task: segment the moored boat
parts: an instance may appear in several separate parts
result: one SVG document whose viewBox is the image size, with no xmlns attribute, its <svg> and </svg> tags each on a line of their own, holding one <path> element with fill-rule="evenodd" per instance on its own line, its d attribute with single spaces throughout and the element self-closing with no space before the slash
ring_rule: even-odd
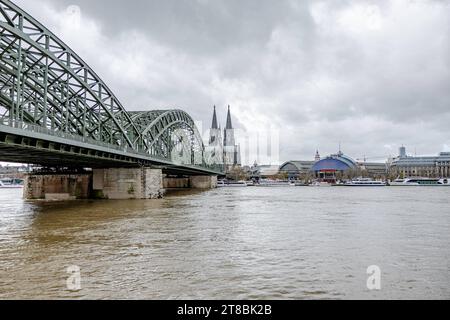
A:
<svg viewBox="0 0 450 320">
<path fill-rule="evenodd" d="M 277 180 L 263 179 L 265 180 L 261 180 L 254 186 L 271 187 L 290 186 L 290 182 L 288 181 L 281 180 Z"/>
<path fill-rule="evenodd" d="M 313 187 L 329 187 L 333 186 L 333 184 L 323 181 L 315 181 L 308 185 L 310 186 Z"/>
<path fill-rule="evenodd" d="M 23 180 L 21 179 L 6 178 L 0 180 L 0 189 L 4 189 L 19 188 L 23 188 Z"/>
<path fill-rule="evenodd" d="M 369 178 L 358 178 L 360 179 L 355 179 L 348 181 L 345 182 L 341 184 L 337 184 L 337 186 L 341 186 L 360 187 L 382 187 L 387 186 L 387 182 L 377 180 L 373 180 Z"/>
<path fill-rule="evenodd" d="M 290 186 L 308 186 L 310 185 L 301 181 L 293 180 L 292 179 L 289 183 Z"/>
<path fill-rule="evenodd" d="M 437 178 L 415 177 L 410 177 L 408 178 L 398 178 L 388 184 L 391 186 L 450 186 L 450 179 L 446 178 Z"/>
<path fill-rule="evenodd" d="M 247 187 L 248 185 L 246 181 L 232 181 L 220 180 L 222 181 L 218 181 L 217 186 L 220 187 Z"/>
</svg>

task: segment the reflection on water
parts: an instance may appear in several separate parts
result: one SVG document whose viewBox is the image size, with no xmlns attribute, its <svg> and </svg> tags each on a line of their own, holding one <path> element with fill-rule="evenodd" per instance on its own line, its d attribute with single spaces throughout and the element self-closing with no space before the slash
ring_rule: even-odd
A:
<svg viewBox="0 0 450 320">
<path fill-rule="evenodd" d="M 248 187 L 211 190 L 207 192 L 176 192 L 161 200 L 46 202 L 26 202 L 21 199 L 21 190 L 0 190 L 0 298 L 103 298 L 187 299 L 192 298 L 237 299 L 386 298 L 450 298 L 450 249 L 449 188 L 310 188 L 306 187 L 266 188 Z M 382 270 L 382 287 L 380 291 L 368 291 L 366 268 L 377 264 Z M 67 266 L 78 265 L 81 270 L 81 291 L 71 291 L 66 287 Z"/>
</svg>

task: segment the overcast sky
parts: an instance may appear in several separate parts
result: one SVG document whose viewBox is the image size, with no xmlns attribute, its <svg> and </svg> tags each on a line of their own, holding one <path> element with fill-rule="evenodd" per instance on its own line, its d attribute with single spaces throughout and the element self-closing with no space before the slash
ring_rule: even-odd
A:
<svg viewBox="0 0 450 320">
<path fill-rule="evenodd" d="M 188 1 L 172 0 L 16 0 L 15 2 L 45 25 L 71 47 L 98 73 L 128 110 L 141 110 L 180 107 L 197 119 L 210 125 L 213 105 L 217 105 L 220 124 L 225 125 L 226 105 L 231 105 L 235 127 L 262 130 L 268 126 L 280 130 L 280 161 L 296 159 L 312 160 L 317 147 L 322 155 L 336 152 L 340 141 L 344 152 L 352 157 L 396 155 L 398 146 L 404 143 L 410 153 L 433 154 L 450 149 L 450 1 L 330 1 L 192 0 Z"/>
</svg>

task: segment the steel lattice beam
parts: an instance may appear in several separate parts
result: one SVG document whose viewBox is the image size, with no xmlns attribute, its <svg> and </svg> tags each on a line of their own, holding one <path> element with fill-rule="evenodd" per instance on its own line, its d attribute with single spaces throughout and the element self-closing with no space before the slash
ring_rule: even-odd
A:
<svg viewBox="0 0 450 320">
<path fill-rule="evenodd" d="M 158 110 L 143 112 L 127 112 L 120 102 L 108 87 L 82 59 L 58 38 L 30 15 L 8 0 L 0 0 L 0 139 L 0 150 L 5 150 L 0 155 L 0 160 L 46 162 L 38 157 L 21 158 L 28 147 L 31 154 L 41 154 L 42 150 L 34 151 L 28 141 L 56 143 L 59 149 L 46 148 L 44 153 L 49 160 L 59 159 L 63 164 L 68 158 L 72 164 L 78 158 L 80 162 L 87 165 L 100 156 L 105 162 L 130 164 L 159 163 L 172 167 L 193 166 L 196 170 L 208 172 L 222 172 L 221 167 L 213 166 L 205 162 L 203 142 L 192 118 L 182 110 Z M 82 142 L 85 154 L 78 154 L 74 150 L 75 142 Z M 21 151 L 18 155 L 14 155 L 14 148 Z M 56 156 L 51 157 L 52 151 Z M 35 133 L 40 135 L 37 139 Z"/>
</svg>

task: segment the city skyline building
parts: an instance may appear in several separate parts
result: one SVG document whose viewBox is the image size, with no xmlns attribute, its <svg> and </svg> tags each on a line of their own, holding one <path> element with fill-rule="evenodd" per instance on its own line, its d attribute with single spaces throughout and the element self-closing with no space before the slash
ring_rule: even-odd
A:
<svg viewBox="0 0 450 320">
<path fill-rule="evenodd" d="M 232 167 L 241 165 L 240 145 L 236 143 L 235 130 L 232 123 L 231 110 L 230 106 L 228 106 L 226 124 L 223 133 L 223 141 L 222 138 L 222 131 L 221 127 L 218 123 L 218 120 L 216 106 L 214 106 L 211 128 L 210 129 L 209 148 L 216 163 L 223 163 L 226 171 L 229 171 Z"/>
<path fill-rule="evenodd" d="M 405 177 L 412 176 L 439 177 L 444 178 L 450 177 L 450 152 L 441 152 L 436 156 L 409 156 L 406 152 L 406 148 L 403 146 L 399 148 L 399 153 L 398 157 L 394 158 L 391 163 L 390 166 L 391 173 L 401 175 Z"/>
</svg>

